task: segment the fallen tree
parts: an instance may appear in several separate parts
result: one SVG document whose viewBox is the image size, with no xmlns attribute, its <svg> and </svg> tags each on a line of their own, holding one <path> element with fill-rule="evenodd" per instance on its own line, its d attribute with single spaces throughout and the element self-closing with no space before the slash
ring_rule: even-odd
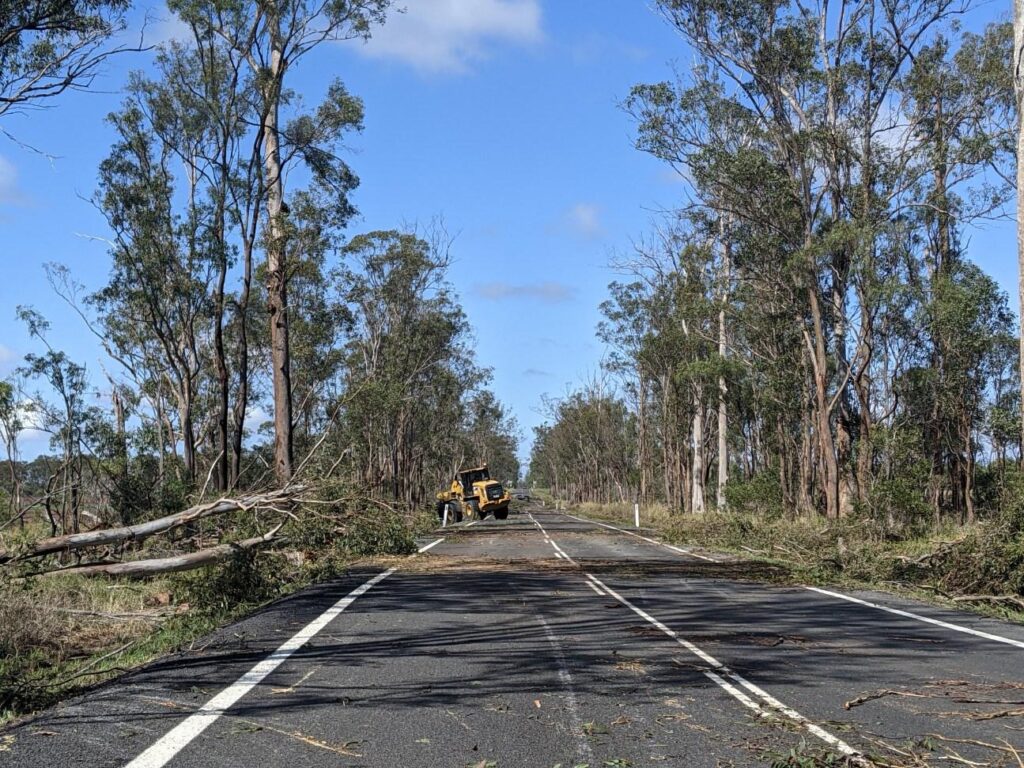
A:
<svg viewBox="0 0 1024 768">
<path fill-rule="evenodd" d="M 102 575 L 138 578 L 196 569 L 225 559 L 239 552 L 250 550 L 276 541 L 281 524 L 261 536 L 209 548 L 190 553 L 168 557 L 124 562 L 87 565 L 53 570 L 40 573 L 36 576 L 50 576 L 68 574 L 91 575 Z"/>
<path fill-rule="evenodd" d="M 177 513 L 139 524 L 46 538 L 39 541 L 20 551 L 0 551 L 0 564 L 92 547 L 116 544 L 128 541 L 140 541 L 148 537 L 209 517 L 232 512 L 264 508 L 281 509 L 292 505 L 301 491 L 302 486 L 294 486 L 289 488 L 244 496 L 237 499 L 225 498 L 192 507 Z"/>
</svg>

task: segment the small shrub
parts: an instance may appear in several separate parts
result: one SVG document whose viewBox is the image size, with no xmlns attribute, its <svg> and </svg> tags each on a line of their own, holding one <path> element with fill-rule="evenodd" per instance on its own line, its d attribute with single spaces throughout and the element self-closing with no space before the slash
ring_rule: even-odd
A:
<svg viewBox="0 0 1024 768">
<path fill-rule="evenodd" d="M 786 511 L 783 496 L 776 473 L 765 471 L 748 480 L 732 479 L 726 484 L 725 495 L 729 509 L 737 511 L 765 515 L 772 517 L 781 516 Z"/>
<path fill-rule="evenodd" d="M 240 550 L 221 563 L 177 576 L 172 581 L 172 587 L 180 602 L 186 602 L 194 609 L 208 615 L 233 616 L 244 608 L 263 603 L 280 595 L 286 583 L 287 565 L 282 557 L 273 553 L 261 553 L 254 550 Z"/>
</svg>

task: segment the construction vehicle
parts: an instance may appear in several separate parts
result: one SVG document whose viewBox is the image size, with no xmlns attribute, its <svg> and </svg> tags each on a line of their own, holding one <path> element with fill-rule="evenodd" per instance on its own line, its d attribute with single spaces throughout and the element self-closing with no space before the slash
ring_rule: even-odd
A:
<svg viewBox="0 0 1024 768">
<path fill-rule="evenodd" d="M 448 488 L 437 494 L 437 513 L 440 519 L 444 520 L 446 507 L 448 521 L 459 522 L 465 517 L 481 520 L 491 513 L 497 520 L 505 520 L 508 516 L 511 497 L 499 481 L 491 479 L 487 465 L 462 470 L 458 472 Z"/>
</svg>

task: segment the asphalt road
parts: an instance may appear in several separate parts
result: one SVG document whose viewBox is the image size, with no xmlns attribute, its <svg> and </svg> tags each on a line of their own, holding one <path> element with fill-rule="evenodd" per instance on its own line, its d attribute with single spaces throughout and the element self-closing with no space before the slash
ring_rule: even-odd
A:
<svg viewBox="0 0 1024 768">
<path fill-rule="evenodd" d="M 0 766 L 32 767 L 366 766 L 464 768 L 772 765 L 793 752 L 855 764 L 1024 766 L 1024 627 L 877 594 L 832 593 L 758 583 L 771 572 L 708 553 L 667 547 L 634 534 L 523 504 L 509 519 L 459 526 L 422 541 L 425 551 L 388 571 L 368 568 L 297 594 L 198 643 L 195 650 L 157 662 L 0 733 Z"/>
</svg>

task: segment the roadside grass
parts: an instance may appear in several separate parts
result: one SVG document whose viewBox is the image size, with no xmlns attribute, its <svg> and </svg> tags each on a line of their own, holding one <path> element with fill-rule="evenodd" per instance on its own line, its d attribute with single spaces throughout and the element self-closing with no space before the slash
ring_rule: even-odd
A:
<svg viewBox="0 0 1024 768">
<path fill-rule="evenodd" d="M 17 564 L 0 567 L 0 726 L 166 655 L 189 648 L 197 639 L 303 587 L 341 575 L 355 565 L 380 556 L 404 556 L 416 551 L 415 537 L 436 527 L 430 513 L 404 514 L 383 509 L 360 515 L 339 515 L 337 510 L 318 508 L 298 517 L 282 550 L 241 552 L 226 561 L 194 571 L 136 580 L 69 574 L 31 576 L 35 564 Z M 48 534 L 48 530 L 31 530 L 5 537 L 5 547 Z M 171 542 L 156 538 L 138 554 L 170 551 Z"/>
<path fill-rule="evenodd" d="M 727 553 L 739 558 L 779 565 L 788 571 L 790 582 L 876 589 L 905 593 L 987 615 L 1024 622 L 1024 499 L 992 518 L 966 526 L 894 525 L 867 517 L 852 517 L 836 521 L 756 512 L 708 512 L 698 516 L 673 513 L 663 505 L 644 506 L 640 511 L 641 525 L 667 543 Z M 634 520 L 632 504 L 579 504 L 569 506 L 568 512 L 632 529 Z"/>
</svg>

